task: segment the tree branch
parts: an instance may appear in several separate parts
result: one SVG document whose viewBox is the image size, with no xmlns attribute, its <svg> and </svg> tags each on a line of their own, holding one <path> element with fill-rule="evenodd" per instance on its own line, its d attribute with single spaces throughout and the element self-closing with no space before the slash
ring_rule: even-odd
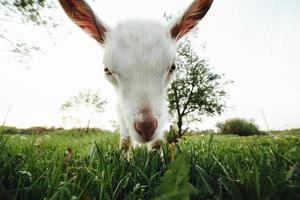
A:
<svg viewBox="0 0 300 200">
<path fill-rule="evenodd" d="M 182 133 L 183 136 L 188 130 L 188 128 L 185 128 L 185 129 Z"/>
</svg>

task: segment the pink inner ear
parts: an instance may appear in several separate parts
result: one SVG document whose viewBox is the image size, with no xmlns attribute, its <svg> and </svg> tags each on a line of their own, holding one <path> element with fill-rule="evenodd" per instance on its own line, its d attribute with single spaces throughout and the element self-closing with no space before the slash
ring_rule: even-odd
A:
<svg viewBox="0 0 300 200">
<path fill-rule="evenodd" d="M 107 31 L 107 29 L 94 14 L 92 10 L 88 4 L 83 0 L 59 0 L 62 6 L 66 13 L 73 21 L 74 22 L 83 29 L 100 43 L 104 43 L 104 38 L 105 34 Z"/>
<path fill-rule="evenodd" d="M 171 30 L 171 35 L 173 39 L 177 40 L 179 39 L 187 33 L 195 26 L 196 26 L 199 21 L 204 17 L 210 8 L 213 1 L 214 0 L 195 0 L 185 12 L 180 21 L 173 26 Z"/>
</svg>

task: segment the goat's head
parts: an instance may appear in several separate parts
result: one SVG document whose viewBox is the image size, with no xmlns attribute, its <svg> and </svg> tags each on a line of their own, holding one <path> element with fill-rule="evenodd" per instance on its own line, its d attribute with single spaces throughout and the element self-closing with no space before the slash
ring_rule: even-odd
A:
<svg viewBox="0 0 300 200">
<path fill-rule="evenodd" d="M 165 103 L 165 96 L 166 90 L 175 70 L 174 59 L 175 61 L 176 42 L 194 27 L 200 19 L 202 19 L 212 4 L 213 0 L 195 0 L 180 18 L 174 23 L 168 26 L 164 26 L 150 21 L 127 21 L 119 24 L 113 29 L 111 29 L 99 20 L 88 5 L 84 0 L 60 0 L 61 5 L 70 18 L 103 46 L 105 50 L 104 61 L 104 69 L 106 78 L 113 84 L 117 91 L 118 97 L 119 114 L 130 136 L 140 143 L 151 141 L 157 138 L 162 138 L 162 128 L 167 113 Z"/>
</svg>

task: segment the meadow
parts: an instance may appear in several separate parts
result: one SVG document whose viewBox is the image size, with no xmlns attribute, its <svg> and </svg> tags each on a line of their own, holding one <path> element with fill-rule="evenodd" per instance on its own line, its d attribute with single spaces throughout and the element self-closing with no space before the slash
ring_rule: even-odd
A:
<svg viewBox="0 0 300 200">
<path fill-rule="evenodd" d="M 132 150 L 128 159 L 118 148 L 118 135 L 110 132 L 91 129 L 88 134 L 83 130 L 77 129 L 71 130 L 33 131 L 21 131 L 17 129 L 10 131 L 0 128 L 0 200 L 13 199 L 81 199 L 85 200 L 94 199 L 158 199 L 162 200 L 173 199 L 238 199 L 242 200 L 265 199 L 280 199 L 293 200 L 300 199 L 300 129 L 274 132 L 270 135 L 241 137 L 232 135 L 219 135 L 199 134 L 184 137 L 177 145 L 163 144 L 162 152 L 149 151 L 145 148 Z"/>
</svg>

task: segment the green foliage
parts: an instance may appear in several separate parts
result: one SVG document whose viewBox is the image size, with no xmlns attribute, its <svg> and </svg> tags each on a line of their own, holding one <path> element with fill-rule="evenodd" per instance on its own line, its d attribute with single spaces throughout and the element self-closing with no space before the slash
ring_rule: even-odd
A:
<svg viewBox="0 0 300 200">
<path fill-rule="evenodd" d="M 22 132 L 22 130 L 20 129 L 16 129 L 18 128 L 14 127 L 5 126 L 1 128 L 0 131 L 1 134 L 10 134 L 8 135 L 13 134 L 21 134 Z"/>
<path fill-rule="evenodd" d="M 188 164 L 187 159 L 183 154 L 180 154 L 176 159 L 169 164 L 168 169 L 164 174 L 163 179 L 162 177 L 161 183 L 156 190 L 156 194 L 157 196 L 156 200 L 188 200 L 190 195 L 191 190 L 188 178 L 189 168 Z"/>
<path fill-rule="evenodd" d="M 276 133 L 276 137 L 268 136 L 256 136 L 242 137 L 231 135 L 219 135 L 213 136 L 203 135 L 195 135 L 188 137 L 180 142 L 179 146 L 182 153 L 178 153 L 174 162 L 170 161 L 167 144 L 163 146 L 163 155 L 158 152 L 149 151 L 145 148 L 134 149 L 129 162 L 118 148 L 119 135 L 101 131 L 96 131 L 90 134 L 86 135 L 83 130 L 59 130 L 51 134 L 15 135 L 0 135 L 0 199 L 7 199 L 135 199 L 152 199 L 174 195 L 179 199 L 193 199 L 197 200 L 216 199 L 238 199 L 251 200 L 255 199 L 268 200 L 298 200 L 300 196 L 300 130 L 295 130 Z M 181 191 L 184 196 L 178 196 Z"/>
<path fill-rule="evenodd" d="M 229 119 L 224 122 L 220 122 L 216 124 L 216 126 L 221 134 L 233 134 L 241 136 L 245 136 L 256 135 L 261 134 L 258 127 L 254 122 L 248 121 L 244 119 L 236 118 L 232 118 L 234 119 Z"/>
<path fill-rule="evenodd" d="M 176 118 L 176 122 L 178 127 L 178 131 L 180 136 L 185 132 L 182 128 L 184 124 L 186 125 L 190 122 L 197 120 L 200 121 L 203 116 L 212 116 L 216 114 L 220 114 L 223 110 L 225 106 L 224 99 L 226 93 L 223 87 L 225 83 L 222 80 L 222 76 L 214 72 L 209 68 L 206 60 L 199 58 L 193 50 L 189 38 L 179 44 L 177 51 L 177 60 L 176 62 L 177 70 L 175 74 L 174 80 L 168 90 L 168 97 L 170 114 Z"/>
<path fill-rule="evenodd" d="M 44 7 L 49 6 L 50 6 L 49 1 L 50 0 L 0 0 L 0 5 L 2 5 L 2 11 L 4 11 L 6 15 L 11 17 L 15 15 L 21 16 L 22 20 L 28 22 L 32 22 L 39 25 L 41 24 L 45 24 L 47 22 L 41 17 L 40 12 Z"/>
<path fill-rule="evenodd" d="M 17 29 L 19 33 L 27 32 L 29 30 L 34 29 L 38 28 L 33 26 L 42 26 L 40 30 L 44 28 L 44 32 L 43 32 L 45 40 L 49 40 L 49 37 L 52 38 L 50 43 L 54 43 L 54 35 L 52 35 L 53 29 L 57 27 L 60 23 L 57 15 L 53 15 L 49 10 L 55 7 L 55 1 L 49 0 L 0 0 L 0 43 L 4 44 L 5 48 L 2 51 L 10 53 L 15 57 L 16 64 L 26 68 L 30 68 L 30 63 L 34 57 L 36 53 L 44 53 L 42 46 L 35 38 L 30 38 L 21 34 L 16 34 L 15 32 Z"/>
</svg>

